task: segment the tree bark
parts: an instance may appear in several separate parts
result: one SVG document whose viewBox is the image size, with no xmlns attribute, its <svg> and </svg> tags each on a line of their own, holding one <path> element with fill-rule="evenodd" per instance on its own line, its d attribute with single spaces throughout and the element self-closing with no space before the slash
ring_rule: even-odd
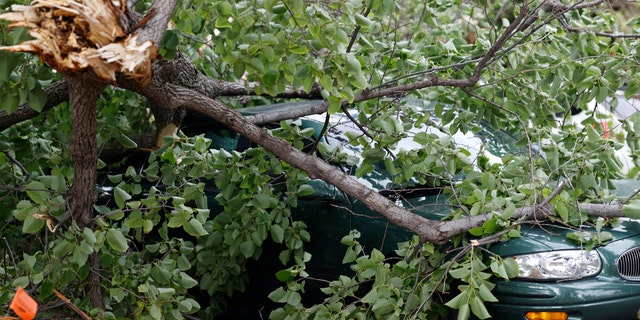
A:
<svg viewBox="0 0 640 320">
<path fill-rule="evenodd" d="M 73 131 L 70 150 L 74 164 L 74 176 L 72 186 L 65 196 L 71 215 L 81 229 L 86 228 L 92 229 L 94 225 L 94 217 L 92 209 L 97 197 L 95 192 L 97 163 L 96 116 L 96 102 L 106 84 L 98 81 L 92 76 L 74 76 L 68 77 L 69 89 L 69 97 L 71 106 Z M 99 252 L 94 252 L 89 257 L 90 269 L 88 283 L 85 289 L 89 295 L 93 306 L 99 308 L 104 308 L 99 273 Z"/>
<path fill-rule="evenodd" d="M 59 104 L 68 100 L 68 84 L 66 79 L 62 79 L 52 84 L 44 89 L 47 99 L 47 101 L 42 110 L 42 113 L 58 105 Z M 18 108 L 15 112 L 9 114 L 5 111 L 0 111 L 0 132 L 20 122 L 28 120 L 41 113 L 29 107 L 27 103 L 25 103 Z"/>
</svg>

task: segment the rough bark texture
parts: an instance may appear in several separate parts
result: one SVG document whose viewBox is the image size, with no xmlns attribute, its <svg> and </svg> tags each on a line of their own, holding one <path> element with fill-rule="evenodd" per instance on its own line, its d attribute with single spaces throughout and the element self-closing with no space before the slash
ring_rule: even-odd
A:
<svg viewBox="0 0 640 320">
<path fill-rule="evenodd" d="M 13 125 L 32 118 L 41 113 L 31 108 L 26 103 L 20 106 L 15 112 L 9 114 L 5 111 L 0 111 L 0 131 L 7 129 Z M 44 106 L 42 112 L 46 111 L 68 100 L 68 83 L 66 79 L 64 79 L 56 82 L 44 89 L 47 99 L 47 101 Z"/>
<path fill-rule="evenodd" d="M 163 34 L 167 27 L 168 23 L 172 16 L 173 11 L 178 1 L 176 0 L 164 0 L 160 1 L 153 1 L 150 9 L 146 16 L 141 19 L 133 15 L 133 10 L 128 14 L 134 22 L 135 20 L 135 25 L 133 29 L 127 31 L 130 33 L 134 33 L 138 35 L 138 42 L 141 43 L 150 40 L 159 46 L 162 41 Z"/>
<path fill-rule="evenodd" d="M 71 103 L 73 129 L 70 149 L 74 164 L 74 178 L 72 186 L 66 195 L 66 199 L 71 215 L 80 228 L 93 228 L 94 223 L 92 207 L 96 200 L 95 186 L 96 182 L 97 153 L 96 130 L 96 102 L 106 85 L 90 76 L 86 77 L 73 76 L 68 78 L 70 103 Z M 98 252 L 93 252 L 88 260 L 91 265 L 87 290 L 94 307 L 104 308 L 102 296 L 99 273 L 99 259 Z"/>
</svg>

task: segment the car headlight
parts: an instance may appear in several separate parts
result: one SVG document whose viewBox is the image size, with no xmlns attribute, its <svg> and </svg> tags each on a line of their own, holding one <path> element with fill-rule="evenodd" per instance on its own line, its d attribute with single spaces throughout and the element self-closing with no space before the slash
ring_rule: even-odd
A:
<svg viewBox="0 0 640 320">
<path fill-rule="evenodd" d="M 518 263 L 519 271 L 519 277 L 534 280 L 565 280 L 581 278 L 597 275 L 601 269 L 601 259 L 598 253 L 594 250 L 589 251 L 583 250 L 563 250 L 561 251 L 554 251 L 520 255 L 511 257 Z"/>
</svg>

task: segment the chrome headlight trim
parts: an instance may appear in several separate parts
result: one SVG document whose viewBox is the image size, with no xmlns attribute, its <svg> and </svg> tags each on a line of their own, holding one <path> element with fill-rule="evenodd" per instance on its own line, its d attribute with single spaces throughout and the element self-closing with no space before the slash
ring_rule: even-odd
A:
<svg viewBox="0 0 640 320">
<path fill-rule="evenodd" d="M 594 276 L 600 273 L 602 266 L 602 261 L 599 254 L 594 250 L 560 250 L 554 251 L 542 252 L 512 256 L 518 264 L 519 272 L 518 278 L 522 279 L 537 280 L 572 280 Z"/>
</svg>

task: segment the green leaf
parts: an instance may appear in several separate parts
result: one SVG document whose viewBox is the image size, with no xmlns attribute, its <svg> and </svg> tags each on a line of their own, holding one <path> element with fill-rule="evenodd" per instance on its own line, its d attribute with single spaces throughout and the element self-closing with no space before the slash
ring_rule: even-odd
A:
<svg viewBox="0 0 640 320">
<path fill-rule="evenodd" d="M 367 88 L 369 84 L 367 80 L 362 71 L 358 71 L 360 72 L 356 72 L 349 74 L 351 75 L 349 83 L 359 89 L 365 89 Z"/>
<path fill-rule="evenodd" d="M 460 309 L 464 306 L 467 305 L 468 299 L 468 292 L 464 290 L 461 291 L 461 292 L 445 304 L 447 306 L 453 309 Z"/>
<path fill-rule="evenodd" d="M 169 29 L 165 31 L 163 39 L 163 46 L 167 48 L 168 49 L 175 50 L 179 44 L 180 40 L 178 34 L 173 30 Z"/>
<path fill-rule="evenodd" d="M 351 246 L 349 247 L 348 247 L 342 260 L 342 264 L 345 264 L 350 263 L 356 260 L 358 256 L 359 250 L 353 247 L 355 246 Z"/>
<path fill-rule="evenodd" d="M 85 227 L 83 230 L 83 237 L 90 245 L 94 245 L 95 244 L 97 239 L 96 238 L 94 231 L 92 229 Z"/>
<path fill-rule="evenodd" d="M 366 30 L 366 28 L 370 27 L 373 23 L 370 19 L 363 15 L 358 13 L 356 13 L 355 16 L 357 24 L 361 26 Z"/>
<path fill-rule="evenodd" d="M 287 12 L 287 9 L 285 5 L 280 3 L 279 3 L 271 7 L 271 12 L 278 15 L 283 14 Z"/>
<path fill-rule="evenodd" d="M 498 299 L 494 296 L 489 288 L 483 283 L 482 283 L 479 288 L 478 292 L 483 301 L 490 302 L 498 302 Z"/>
<path fill-rule="evenodd" d="M 118 140 L 122 146 L 123 146 L 126 148 L 135 148 L 137 147 L 137 143 L 130 138 L 125 134 L 119 134 L 118 136 Z"/>
<path fill-rule="evenodd" d="M 305 55 L 309 53 L 309 48 L 306 46 L 301 45 L 297 44 L 291 44 L 290 48 L 289 46 L 289 50 L 292 54 L 293 53 L 301 55 Z"/>
<path fill-rule="evenodd" d="M 201 308 L 198 302 L 193 299 L 189 298 L 180 301 L 178 305 L 179 311 L 185 313 L 190 314 L 194 313 L 199 310 Z"/>
<path fill-rule="evenodd" d="M 342 106 L 342 101 L 340 98 L 332 96 L 331 96 L 329 97 L 328 98 L 329 104 L 328 113 L 332 114 L 336 113 L 340 111 Z"/>
<path fill-rule="evenodd" d="M 566 235 L 567 239 L 571 240 L 577 243 L 584 243 L 590 240 L 590 234 L 585 232 L 578 231 L 574 231 L 574 232 L 569 233 Z"/>
<path fill-rule="evenodd" d="M 224 2 L 218 2 L 217 8 L 217 12 L 221 15 L 225 16 L 229 16 L 232 15 L 233 11 L 233 7 L 230 3 L 226 2 L 222 1 Z"/>
<path fill-rule="evenodd" d="M 139 210 L 134 210 L 124 221 L 124 223 L 127 227 L 132 228 L 139 228 L 143 226 L 142 212 Z"/>
<path fill-rule="evenodd" d="M 187 256 L 183 254 L 182 256 L 181 254 L 177 261 L 177 265 L 180 270 L 185 271 L 191 269 L 192 265 L 191 266 L 191 262 Z M 149 246 L 146 247 L 149 248 Z"/>
<path fill-rule="evenodd" d="M 179 277 L 179 282 L 182 286 L 183 287 L 188 289 L 193 287 L 198 284 L 198 281 L 193 278 L 184 272 L 180 272 Z"/>
<path fill-rule="evenodd" d="M 118 208 L 124 208 L 125 206 L 125 202 L 131 199 L 132 197 L 131 195 L 121 188 L 117 186 L 114 189 L 114 197 Z"/>
<path fill-rule="evenodd" d="M 380 299 L 376 300 L 372 307 L 371 306 L 373 312 L 378 316 L 387 314 L 393 311 L 394 307 L 394 303 L 393 305 L 388 299 Z"/>
<path fill-rule="evenodd" d="M 29 271 L 33 271 L 33 268 L 37 260 L 37 259 L 36 255 L 31 255 L 24 253 L 26 254 L 23 254 L 24 261 L 26 264 Z"/>
<path fill-rule="evenodd" d="M 72 251 L 76 244 L 72 243 L 68 241 L 59 241 L 61 242 L 57 242 L 52 251 L 53 252 L 53 256 L 57 258 L 61 258 Z"/>
<path fill-rule="evenodd" d="M 349 42 L 349 37 L 346 32 L 341 29 L 337 29 L 333 39 L 336 43 L 344 44 L 348 44 Z"/>
<path fill-rule="evenodd" d="M 413 141 L 420 144 L 421 145 L 425 145 L 430 141 L 429 136 L 426 132 L 422 131 L 417 133 L 416 133 L 413 138 Z"/>
<path fill-rule="evenodd" d="M 3 110 L 10 114 L 16 111 L 20 104 L 20 98 L 18 94 L 14 92 L 13 92 L 0 96 L 0 98 L 3 102 L 1 105 Z"/>
<path fill-rule="evenodd" d="M 171 228 L 183 227 L 191 219 L 193 219 L 191 215 L 187 212 L 181 211 L 177 211 L 179 212 L 173 213 L 169 216 L 169 220 L 167 226 Z"/>
<path fill-rule="evenodd" d="M 208 234 L 208 233 L 204 228 L 201 222 L 195 218 L 191 218 L 189 222 L 183 225 L 183 229 L 189 234 L 193 236 L 203 236 Z"/>
<path fill-rule="evenodd" d="M 270 205 L 270 201 L 271 197 L 268 195 L 264 193 L 258 193 L 253 196 L 254 203 L 256 203 L 261 208 L 268 208 Z"/>
<path fill-rule="evenodd" d="M 592 76 L 600 76 L 602 73 L 601 69 L 598 66 L 592 65 L 587 68 L 587 75 Z"/>
<path fill-rule="evenodd" d="M 472 311 L 475 316 L 481 319 L 486 319 L 491 317 L 482 300 L 479 296 L 475 296 L 470 302 L 470 306 Z"/>
<path fill-rule="evenodd" d="M 270 233 L 272 238 L 274 242 L 278 243 L 282 243 L 284 239 L 284 230 L 280 225 L 274 224 L 271 228 Z"/>
<path fill-rule="evenodd" d="M 45 225 L 45 221 L 43 220 L 35 219 L 32 215 L 28 215 L 25 219 L 22 228 L 22 232 L 24 233 L 31 234 L 39 232 L 43 227 Z"/>
<path fill-rule="evenodd" d="M 43 300 L 49 297 L 53 294 L 53 289 L 55 289 L 53 281 L 49 279 L 45 279 L 42 283 L 40 288 L 40 292 L 39 296 L 41 300 Z"/>
<path fill-rule="evenodd" d="M 7 82 L 10 78 L 11 73 L 15 68 L 19 64 L 17 64 L 16 53 L 9 52 L 4 50 L 0 50 L 0 61 L 4 61 L 0 65 L 0 84 Z"/>
<path fill-rule="evenodd" d="M 555 205 L 556 211 L 563 221 L 568 221 L 569 219 L 569 213 L 568 209 L 564 203 L 562 202 L 557 202 Z"/>
<path fill-rule="evenodd" d="M 153 319 L 162 319 L 162 310 L 159 305 L 156 304 L 152 304 L 150 308 L 149 306 L 149 316 Z M 166 288 L 169 289 L 173 289 L 171 288 Z M 160 288 L 158 288 L 158 292 Z"/>
<path fill-rule="evenodd" d="M 44 204 L 48 202 L 49 198 L 49 191 L 48 193 L 44 184 L 38 181 L 31 181 L 25 186 L 26 192 L 30 199 L 34 202 L 38 204 Z"/>
<path fill-rule="evenodd" d="M 281 270 L 276 273 L 276 277 L 279 281 L 287 283 L 293 281 L 297 275 L 298 274 L 289 269 L 284 269 L 286 270 Z"/>
<path fill-rule="evenodd" d="M 260 73 L 264 73 L 264 66 L 263 62 L 259 59 L 254 57 L 249 60 L 249 65 L 254 68 L 254 69 Z"/>
<path fill-rule="evenodd" d="M 122 233 L 119 229 L 109 229 L 106 234 L 106 238 L 107 242 L 111 248 L 117 251 L 122 252 L 126 252 L 128 249 L 128 243 L 126 239 Z"/>
<path fill-rule="evenodd" d="M 279 40 L 272 34 L 270 33 L 263 33 L 260 35 L 260 39 L 263 44 L 272 45 L 277 45 L 279 44 Z"/>
<path fill-rule="evenodd" d="M 28 99 L 28 103 L 31 108 L 39 112 L 41 112 L 47 101 L 47 97 L 45 92 L 40 85 L 37 85 L 29 94 Z"/>
<path fill-rule="evenodd" d="M 123 300 L 126 297 L 127 293 L 126 291 L 120 288 L 114 287 L 113 287 L 108 290 L 109 292 L 109 297 L 117 302 L 119 302 Z"/>
<path fill-rule="evenodd" d="M 245 240 L 247 241 L 243 241 L 240 245 L 240 251 L 246 259 L 247 258 L 252 257 L 255 251 L 255 244 L 250 240 Z"/>
<path fill-rule="evenodd" d="M 361 71 L 361 65 L 359 61 L 354 54 L 347 54 L 346 65 L 345 65 L 347 73 L 360 73 Z"/>
<path fill-rule="evenodd" d="M 503 261 L 504 266 L 506 271 L 509 278 L 513 278 L 517 276 L 519 273 L 519 269 L 518 264 L 516 260 L 512 258 L 508 258 Z"/>
<path fill-rule="evenodd" d="M 598 232 L 598 241 L 601 243 L 605 243 L 614 239 L 612 233 L 605 231 L 600 231 L 602 232 Z"/>
<path fill-rule="evenodd" d="M 28 287 L 30 282 L 28 276 L 22 276 L 17 278 L 12 282 L 12 286 L 15 287 Z"/>
<path fill-rule="evenodd" d="M 278 287 L 278 288 L 270 293 L 269 292 L 268 298 L 273 301 L 279 303 L 285 302 L 287 300 L 285 300 L 287 292 L 284 288 L 280 287 Z"/>
<path fill-rule="evenodd" d="M 280 74 L 277 70 L 271 69 L 270 69 L 262 76 L 261 80 L 263 85 L 268 87 L 271 86 L 276 86 L 278 83 L 279 78 L 280 80 Z"/>
<path fill-rule="evenodd" d="M 313 187 L 312 186 L 307 184 L 302 184 L 304 185 L 300 185 L 298 189 L 298 196 L 300 197 L 304 197 L 313 195 L 315 191 Z"/>
<path fill-rule="evenodd" d="M 171 280 L 171 272 L 164 267 L 159 265 L 154 265 L 151 270 L 150 273 L 153 278 L 157 283 L 161 284 L 165 284 L 170 282 Z"/>
<path fill-rule="evenodd" d="M 373 148 L 371 149 L 367 149 L 362 152 L 362 157 L 366 158 L 366 159 L 374 162 L 383 160 L 386 155 L 386 151 L 378 148 Z"/>
<path fill-rule="evenodd" d="M 146 234 L 150 233 L 153 229 L 154 226 L 153 221 L 146 219 L 144 219 L 142 224 L 143 232 Z"/>
<path fill-rule="evenodd" d="M 458 313 L 457 320 L 465 320 L 469 319 L 471 315 L 470 311 L 469 304 L 464 304 L 459 308 Z"/>
<path fill-rule="evenodd" d="M 462 267 L 455 269 L 451 269 L 449 272 L 449 274 L 453 277 L 457 279 L 464 279 L 470 276 L 471 272 L 472 271 L 468 268 L 463 266 L 464 267 Z"/>
<path fill-rule="evenodd" d="M 123 175 L 121 174 L 118 174 L 114 175 L 109 175 L 106 177 L 110 180 L 109 181 L 115 184 L 121 182 L 123 179 Z"/>
<path fill-rule="evenodd" d="M 504 279 L 509 279 L 505 266 L 499 260 L 495 260 L 491 263 L 490 267 L 493 273 L 498 276 Z"/>
<path fill-rule="evenodd" d="M 59 175 L 48 175 L 44 176 L 41 176 L 37 179 L 41 182 L 49 189 L 56 192 L 65 191 L 67 188 L 64 177 Z"/>
<path fill-rule="evenodd" d="M 483 235 L 484 234 L 484 230 L 483 227 L 475 227 L 477 228 L 473 228 L 468 231 L 471 235 L 478 237 Z"/>
</svg>

